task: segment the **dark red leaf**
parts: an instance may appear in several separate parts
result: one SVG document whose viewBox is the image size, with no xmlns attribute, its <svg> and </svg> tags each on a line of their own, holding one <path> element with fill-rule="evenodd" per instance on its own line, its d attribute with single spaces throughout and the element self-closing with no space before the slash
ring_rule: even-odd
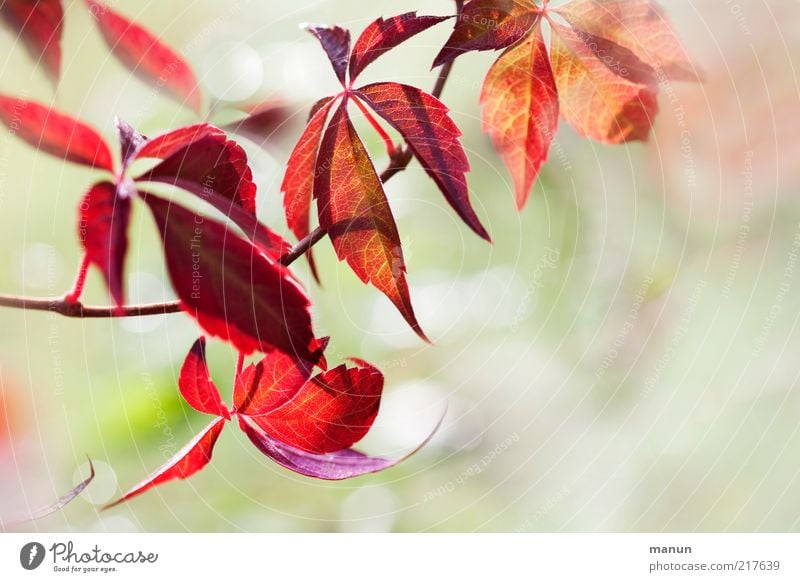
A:
<svg viewBox="0 0 800 582">
<path fill-rule="evenodd" d="M 248 415 L 258 415 L 267 413 L 290 400 L 303 386 L 311 376 L 313 365 L 308 362 L 301 360 L 280 352 L 275 352 L 268 355 L 258 363 L 247 367 L 236 380 L 234 390 L 234 408 L 238 413 Z"/>
<path fill-rule="evenodd" d="M 186 311 L 197 319 L 201 327 L 211 335 L 231 342 L 240 351 L 250 354 L 254 351 L 269 352 L 276 349 L 316 363 L 322 355 L 312 332 L 308 298 L 289 271 L 263 253 L 255 246 L 237 236 L 222 224 L 149 194 L 141 193 L 152 212 L 163 240 L 168 270 L 173 285 Z"/>
<path fill-rule="evenodd" d="M 104 509 L 108 509 L 128 500 L 154 487 L 174 479 L 186 479 L 201 470 L 210 462 L 215 444 L 226 422 L 224 418 L 217 418 L 190 442 L 166 463 L 140 483 L 128 491 L 119 499 L 105 506 Z"/>
<path fill-rule="evenodd" d="M 198 133 L 202 132 L 204 135 L 182 147 L 175 149 L 157 166 L 135 179 L 137 181 L 152 181 L 175 185 L 191 192 L 204 199 L 208 193 L 217 193 L 225 199 L 233 202 L 252 214 L 256 213 L 256 189 L 245 151 L 234 140 L 229 140 L 224 132 L 218 128 L 200 129 L 195 126 Z M 148 144 L 139 156 L 149 155 L 153 146 Z M 157 148 L 161 150 L 167 149 L 165 144 Z M 188 128 L 187 134 L 191 135 L 193 128 Z"/>
<path fill-rule="evenodd" d="M 127 168 L 130 163 L 132 162 L 140 148 L 143 146 L 147 139 L 123 120 L 119 118 L 115 118 L 115 122 L 118 132 L 123 168 Z"/>
<path fill-rule="evenodd" d="M 447 107 L 433 96 L 413 87 L 396 83 L 378 83 L 363 87 L 355 94 L 364 100 L 368 105 L 402 134 L 414 154 L 429 175 L 436 183 L 447 200 L 469 227 L 486 241 L 491 239 L 474 211 L 470 202 L 465 174 L 469 169 L 468 159 L 459 141 L 461 132 L 449 116 Z"/>
<path fill-rule="evenodd" d="M 493 65 L 486 77 L 481 94 L 483 128 L 491 137 L 494 144 L 513 177 L 517 206 L 520 210 L 525 205 L 532 187 L 542 166 L 546 160 L 558 126 L 559 106 L 556 86 L 540 24 L 537 24 L 535 31 L 524 41 L 508 49 Z"/>
<path fill-rule="evenodd" d="M 243 136 L 261 146 L 278 137 L 288 126 L 291 111 L 283 105 L 271 102 L 266 102 L 245 111 L 248 115 L 240 120 L 224 125 L 221 129 Z"/>
<path fill-rule="evenodd" d="M 532 0 L 473 0 L 464 7 L 462 13 L 457 18 L 454 30 L 444 47 L 434 60 L 434 67 L 447 63 L 465 52 L 474 51 L 499 50 L 510 46 L 523 38 L 536 22 L 540 15 L 539 9 Z"/>
<path fill-rule="evenodd" d="M 41 519 L 59 511 L 62 509 L 84 491 L 87 486 L 92 482 L 95 476 L 95 470 L 91 459 L 88 459 L 90 472 L 89 476 L 63 495 L 55 502 L 50 505 L 43 507 L 33 511 L 28 515 L 24 517 L 13 518 L 9 520 L 0 520 L 0 529 L 15 527 L 31 521 Z"/>
<path fill-rule="evenodd" d="M 369 25 L 362 33 L 354 45 L 350 59 L 349 68 L 350 78 L 353 82 L 366 67 L 385 53 L 414 36 L 451 17 L 423 16 L 417 16 L 416 12 L 410 12 L 387 19 L 380 18 Z"/>
<path fill-rule="evenodd" d="M 340 82 L 345 85 L 347 69 L 350 52 L 350 31 L 337 26 L 329 26 L 305 25 L 305 29 L 307 30 L 319 40 L 329 59 Z"/>
<path fill-rule="evenodd" d="M 183 58 L 149 31 L 112 10 L 103 3 L 92 0 L 86 0 L 92 15 L 96 20 L 102 35 L 113 54 L 130 70 L 141 79 L 159 90 L 163 87 L 169 95 L 198 113 L 202 113 L 202 98 L 195 75 Z"/>
<path fill-rule="evenodd" d="M 222 402 L 219 392 L 210 375 L 205 356 L 205 338 L 201 337 L 193 345 L 186 357 L 180 372 L 178 384 L 180 392 L 188 404 L 200 412 L 216 416 L 220 416 L 230 420 L 229 412 Z"/>
<path fill-rule="evenodd" d="M 350 121 L 347 112 L 347 104 L 344 100 L 333 116 L 323 138 L 317 162 L 317 174 L 314 184 L 314 195 L 317 200 L 320 223 L 327 233 L 340 260 L 345 260 L 361 280 L 374 286 L 388 297 L 419 336 L 428 341 L 415 317 L 408 289 L 405 264 L 396 225 L 381 183 L 367 152 Z"/>
<path fill-rule="evenodd" d="M 307 382 L 285 403 L 263 415 L 251 416 L 252 421 L 271 437 L 300 450 L 320 454 L 346 449 L 364 437 L 372 425 L 378 412 L 384 382 L 383 375 L 375 368 L 365 362 L 362 366 L 349 369 L 343 365 L 316 376 Z"/>
<path fill-rule="evenodd" d="M 391 460 L 379 457 L 371 457 L 352 449 L 348 449 L 324 454 L 315 454 L 300 450 L 272 438 L 251 424 L 243 417 L 239 415 L 239 425 L 251 441 L 263 454 L 282 466 L 296 473 L 315 478 L 326 480 L 343 480 L 381 471 L 389 468 L 409 458 L 427 444 L 439 428 L 440 422 L 426 439 L 410 453 L 398 459 Z"/>
<path fill-rule="evenodd" d="M 0 94 L 0 120 L 11 129 L 14 134 L 39 150 L 64 160 L 92 167 L 113 171 L 113 162 L 109 148 L 101 136 L 93 129 L 81 122 L 67 115 L 58 112 L 38 103 Z"/>
<path fill-rule="evenodd" d="M 57 83 L 60 77 L 61 55 L 61 44 L 63 21 L 63 11 L 60 0 L 3 0 L 0 4 L 0 14 L 7 23 L 14 31 L 18 31 L 30 55 L 43 65 L 52 82 Z"/>
<path fill-rule="evenodd" d="M 79 237 L 89 262 L 97 266 L 102 273 L 112 298 L 118 307 L 124 306 L 124 283 L 123 279 L 125 258 L 128 246 L 127 230 L 130 218 L 131 201 L 129 197 L 117 195 L 117 186 L 109 182 L 102 182 L 93 186 L 84 196 L 79 209 Z"/>
</svg>

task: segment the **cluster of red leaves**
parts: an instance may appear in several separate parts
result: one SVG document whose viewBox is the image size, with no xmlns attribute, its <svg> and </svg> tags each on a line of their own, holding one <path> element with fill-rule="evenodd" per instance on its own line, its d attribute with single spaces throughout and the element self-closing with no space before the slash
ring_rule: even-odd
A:
<svg viewBox="0 0 800 582">
<path fill-rule="evenodd" d="M 490 136 L 513 177 L 518 207 L 523 208 L 555 136 L 560 115 L 583 136 L 611 144 L 647 139 L 658 110 L 657 95 L 660 82 L 668 80 L 697 80 L 698 72 L 689 61 L 661 8 L 652 0 L 575 0 L 553 9 L 535 4 L 533 0 L 471 0 L 458 17 L 454 31 L 433 63 L 441 66 L 465 52 L 506 49 L 487 74 L 481 95 L 483 127 Z M 549 54 L 545 43 L 542 24 L 549 23 L 551 35 Z"/>
<path fill-rule="evenodd" d="M 182 306 L 206 333 L 228 342 L 243 356 L 258 351 L 266 356 L 235 376 L 232 408 L 225 407 L 205 361 L 205 339 L 198 340 L 186 358 L 179 379 L 180 392 L 191 407 L 216 418 L 176 456 L 114 504 L 124 501 L 166 481 L 188 477 L 207 465 L 225 422 L 234 419 L 261 453 L 297 473 L 323 479 L 343 479 L 381 470 L 399 462 L 367 456 L 351 448 L 370 428 L 378 412 L 384 376 L 361 359 L 329 370 L 324 354 L 328 338 L 317 339 L 312 328 L 309 299 L 296 277 L 280 262 L 290 248 L 286 241 L 256 219 L 256 188 L 245 151 L 225 133 L 234 132 L 261 143 L 285 122 L 286 112 L 269 103 L 243 106 L 244 118 L 221 129 L 204 122 L 148 138 L 118 119 L 119 159 L 94 129 L 78 120 L 31 101 L 0 95 L 0 119 L 31 145 L 64 160 L 104 171 L 109 175 L 89 188 L 79 207 L 79 234 L 87 262 L 100 270 L 117 309 L 124 308 L 124 273 L 131 205 L 136 199 L 148 208 L 162 237 L 167 270 Z M 658 84 L 666 79 L 693 80 L 698 78 L 659 7 L 651 0 L 575 0 L 554 10 L 530 0 L 470 0 L 456 17 L 454 31 L 433 64 L 442 66 L 467 51 L 506 49 L 487 75 L 482 93 L 483 123 L 514 178 L 518 206 L 522 208 L 552 144 L 561 115 L 581 134 L 611 144 L 647 138 L 656 112 Z M 384 141 L 391 163 L 415 158 L 467 226 L 486 241 L 490 238 L 471 205 L 466 177 L 469 165 L 459 130 L 438 98 L 417 88 L 389 81 L 354 87 L 361 73 L 384 53 L 450 17 L 420 16 L 412 12 L 372 22 L 351 46 L 350 32 L 337 26 L 307 26 L 325 51 L 343 90 L 316 103 L 288 162 L 281 189 L 288 226 L 300 240 L 310 235 L 313 202 L 319 223 L 341 261 L 346 261 L 358 277 L 387 296 L 419 336 L 427 340 L 412 308 L 400 238 L 381 178 L 351 119 L 350 104 L 354 105 Z M 85 0 L 112 54 L 137 76 L 201 115 L 206 109 L 195 74 L 182 57 L 147 30 L 95 0 Z M 0 6 L 0 15 L 15 29 L 55 83 L 59 78 L 63 13 L 59 0 L 28 2 L 8 0 Z M 168 184 L 197 197 L 223 215 L 224 221 L 215 220 L 147 191 L 153 183 Z M 133 162 L 148 159 L 153 166 L 133 176 Z M 400 135 L 407 149 L 396 147 L 384 124 Z M 542 33 L 545 20 L 552 30 L 549 53 Z"/>
<path fill-rule="evenodd" d="M 215 417 L 192 441 L 161 467 L 111 505 L 116 505 L 166 481 L 187 478 L 207 465 L 225 423 L 235 418 L 239 427 L 259 451 L 275 462 L 297 473 L 325 480 L 342 480 L 386 469 L 401 461 L 368 456 L 350 448 L 368 432 L 378 413 L 384 378 L 376 368 L 360 360 L 353 360 L 354 367 L 343 365 L 312 377 L 313 364 L 278 352 L 271 353 L 236 376 L 233 393 L 233 406 L 230 410 L 223 404 L 219 391 L 211 378 L 205 357 L 205 340 L 201 337 L 188 353 L 179 376 L 179 389 L 186 402 L 196 410 Z"/>
</svg>

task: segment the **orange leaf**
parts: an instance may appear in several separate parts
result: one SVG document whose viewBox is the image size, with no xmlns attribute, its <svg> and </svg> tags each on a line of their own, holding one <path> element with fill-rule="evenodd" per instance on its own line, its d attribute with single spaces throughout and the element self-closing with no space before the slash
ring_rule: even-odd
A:
<svg viewBox="0 0 800 582">
<path fill-rule="evenodd" d="M 562 16 L 575 28 L 609 40 L 631 51 L 640 59 L 670 79 L 688 81 L 697 81 L 700 75 L 691 63 L 673 30 L 662 8 L 651 0 L 575 0 L 554 11 Z"/>
<path fill-rule="evenodd" d="M 530 191 L 547 156 L 558 125 L 559 108 L 557 91 L 540 24 L 525 41 L 507 50 L 496 62 L 490 70 L 485 80 L 481 96 L 483 129 L 490 135 L 495 146 L 509 170 L 514 180 L 517 206 L 521 209 L 527 201 Z"/>
<path fill-rule="evenodd" d="M 653 70 L 645 64 L 630 51 L 612 42 L 588 33 L 551 23 L 553 31 L 551 42 L 551 59 L 559 96 L 562 116 L 581 134 L 599 141 L 614 144 L 637 140 L 646 140 L 658 110 L 657 93 Z"/>
</svg>

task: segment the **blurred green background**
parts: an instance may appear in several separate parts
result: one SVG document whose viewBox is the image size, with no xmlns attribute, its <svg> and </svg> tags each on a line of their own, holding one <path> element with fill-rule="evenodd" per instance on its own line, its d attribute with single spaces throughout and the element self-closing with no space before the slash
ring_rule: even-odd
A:
<svg viewBox="0 0 800 582">
<path fill-rule="evenodd" d="M 0 497 L 0 518 L 12 517 L 48 503 L 84 477 L 86 453 L 97 462 L 98 479 L 66 510 L 24 528 L 45 531 L 793 531 L 800 529 L 800 416 L 797 260 L 800 249 L 798 65 L 800 4 L 793 0 L 669 1 L 666 7 L 691 55 L 706 72 L 705 84 L 663 87 L 660 116 L 650 143 L 611 148 L 581 139 L 565 125 L 526 210 L 516 213 L 508 175 L 480 129 L 478 98 L 482 78 L 496 54 L 471 54 L 458 61 L 443 97 L 460 127 L 473 166 L 470 183 L 473 201 L 495 240 L 491 247 L 467 231 L 416 163 L 386 185 L 405 247 L 413 302 L 434 346 L 420 343 L 388 302 L 337 262 L 327 241 L 318 246 L 323 289 L 310 283 L 317 331 L 333 336 L 329 359 L 359 356 L 382 368 L 388 382 L 378 422 L 360 448 L 375 454 L 398 455 L 412 448 L 434 424 L 445 400 L 449 406 L 444 428 L 415 458 L 381 474 L 333 484 L 296 476 L 265 459 L 235 430 L 224 431 L 210 466 L 189 481 L 170 483 L 112 511 L 100 512 L 99 507 L 147 475 L 207 423 L 177 398 L 177 369 L 199 330 L 185 315 L 129 320 L 69 320 L 38 312 L 0 310 Z M 282 98 L 298 112 L 283 138 L 263 149 L 245 141 L 259 186 L 259 216 L 284 233 L 279 189 L 283 166 L 311 102 L 336 90 L 335 78 L 317 42 L 297 26 L 304 21 L 341 24 L 357 32 L 372 19 L 415 9 L 440 15 L 451 11 L 450 2 L 181 1 L 173 2 L 118 0 L 113 8 L 151 28 L 184 54 L 201 78 L 207 95 L 235 103 Z M 0 291 L 50 297 L 67 291 L 80 258 L 75 226 L 78 199 L 97 176 L 39 153 L 0 131 Z M 96 126 L 111 142 L 115 114 L 149 135 L 198 120 L 192 113 L 154 94 L 110 57 L 82 2 L 67 1 L 63 79 L 55 93 L 9 30 L 0 29 L 0 91 L 54 104 Z M 171 298 L 152 221 L 136 208 L 128 269 L 129 298 L 137 303 Z M 429 64 L 450 30 L 446 23 L 415 38 L 371 67 L 362 80 L 396 80 L 430 89 L 436 76 Z M 212 372 L 228 402 L 234 356 L 226 345 L 210 342 Z M 85 302 L 107 304 L 99 276 L 91 272 Z M 386 163 L 379 139 L 365 130 L 377 167 Z M 308 281 L 305 264 L 295 268 Z"/>
</svg>

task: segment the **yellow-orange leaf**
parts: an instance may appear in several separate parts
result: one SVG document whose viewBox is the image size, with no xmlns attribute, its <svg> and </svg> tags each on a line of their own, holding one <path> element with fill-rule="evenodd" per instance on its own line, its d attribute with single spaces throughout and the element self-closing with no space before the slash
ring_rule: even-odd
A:
<svg viewBox="0 0 800 582">
<path fill-rule="evenodd" d="M 507 50 L 494 64 L 486 77 L 481 95 L 483 128 L 490 136 L 513 178 L 518 209 L 524 206 L 541 167 L 545 162 L 558 125 L 559 108 L 557 91 L 540 24 L 537 25 L 533 33 L 523 42 Z"/>
<path fill-rule="evenodd" d="M 627 49 L 600 37 L 552 23 L 553 32 L 551 42 L 551 60 L 559 95 L 562 116 L 581 134 L 599 141 L 613 144 L 636 140 L 646 140 L 658 111 L 657 87 L 653 70 Z"/>
</svg>

